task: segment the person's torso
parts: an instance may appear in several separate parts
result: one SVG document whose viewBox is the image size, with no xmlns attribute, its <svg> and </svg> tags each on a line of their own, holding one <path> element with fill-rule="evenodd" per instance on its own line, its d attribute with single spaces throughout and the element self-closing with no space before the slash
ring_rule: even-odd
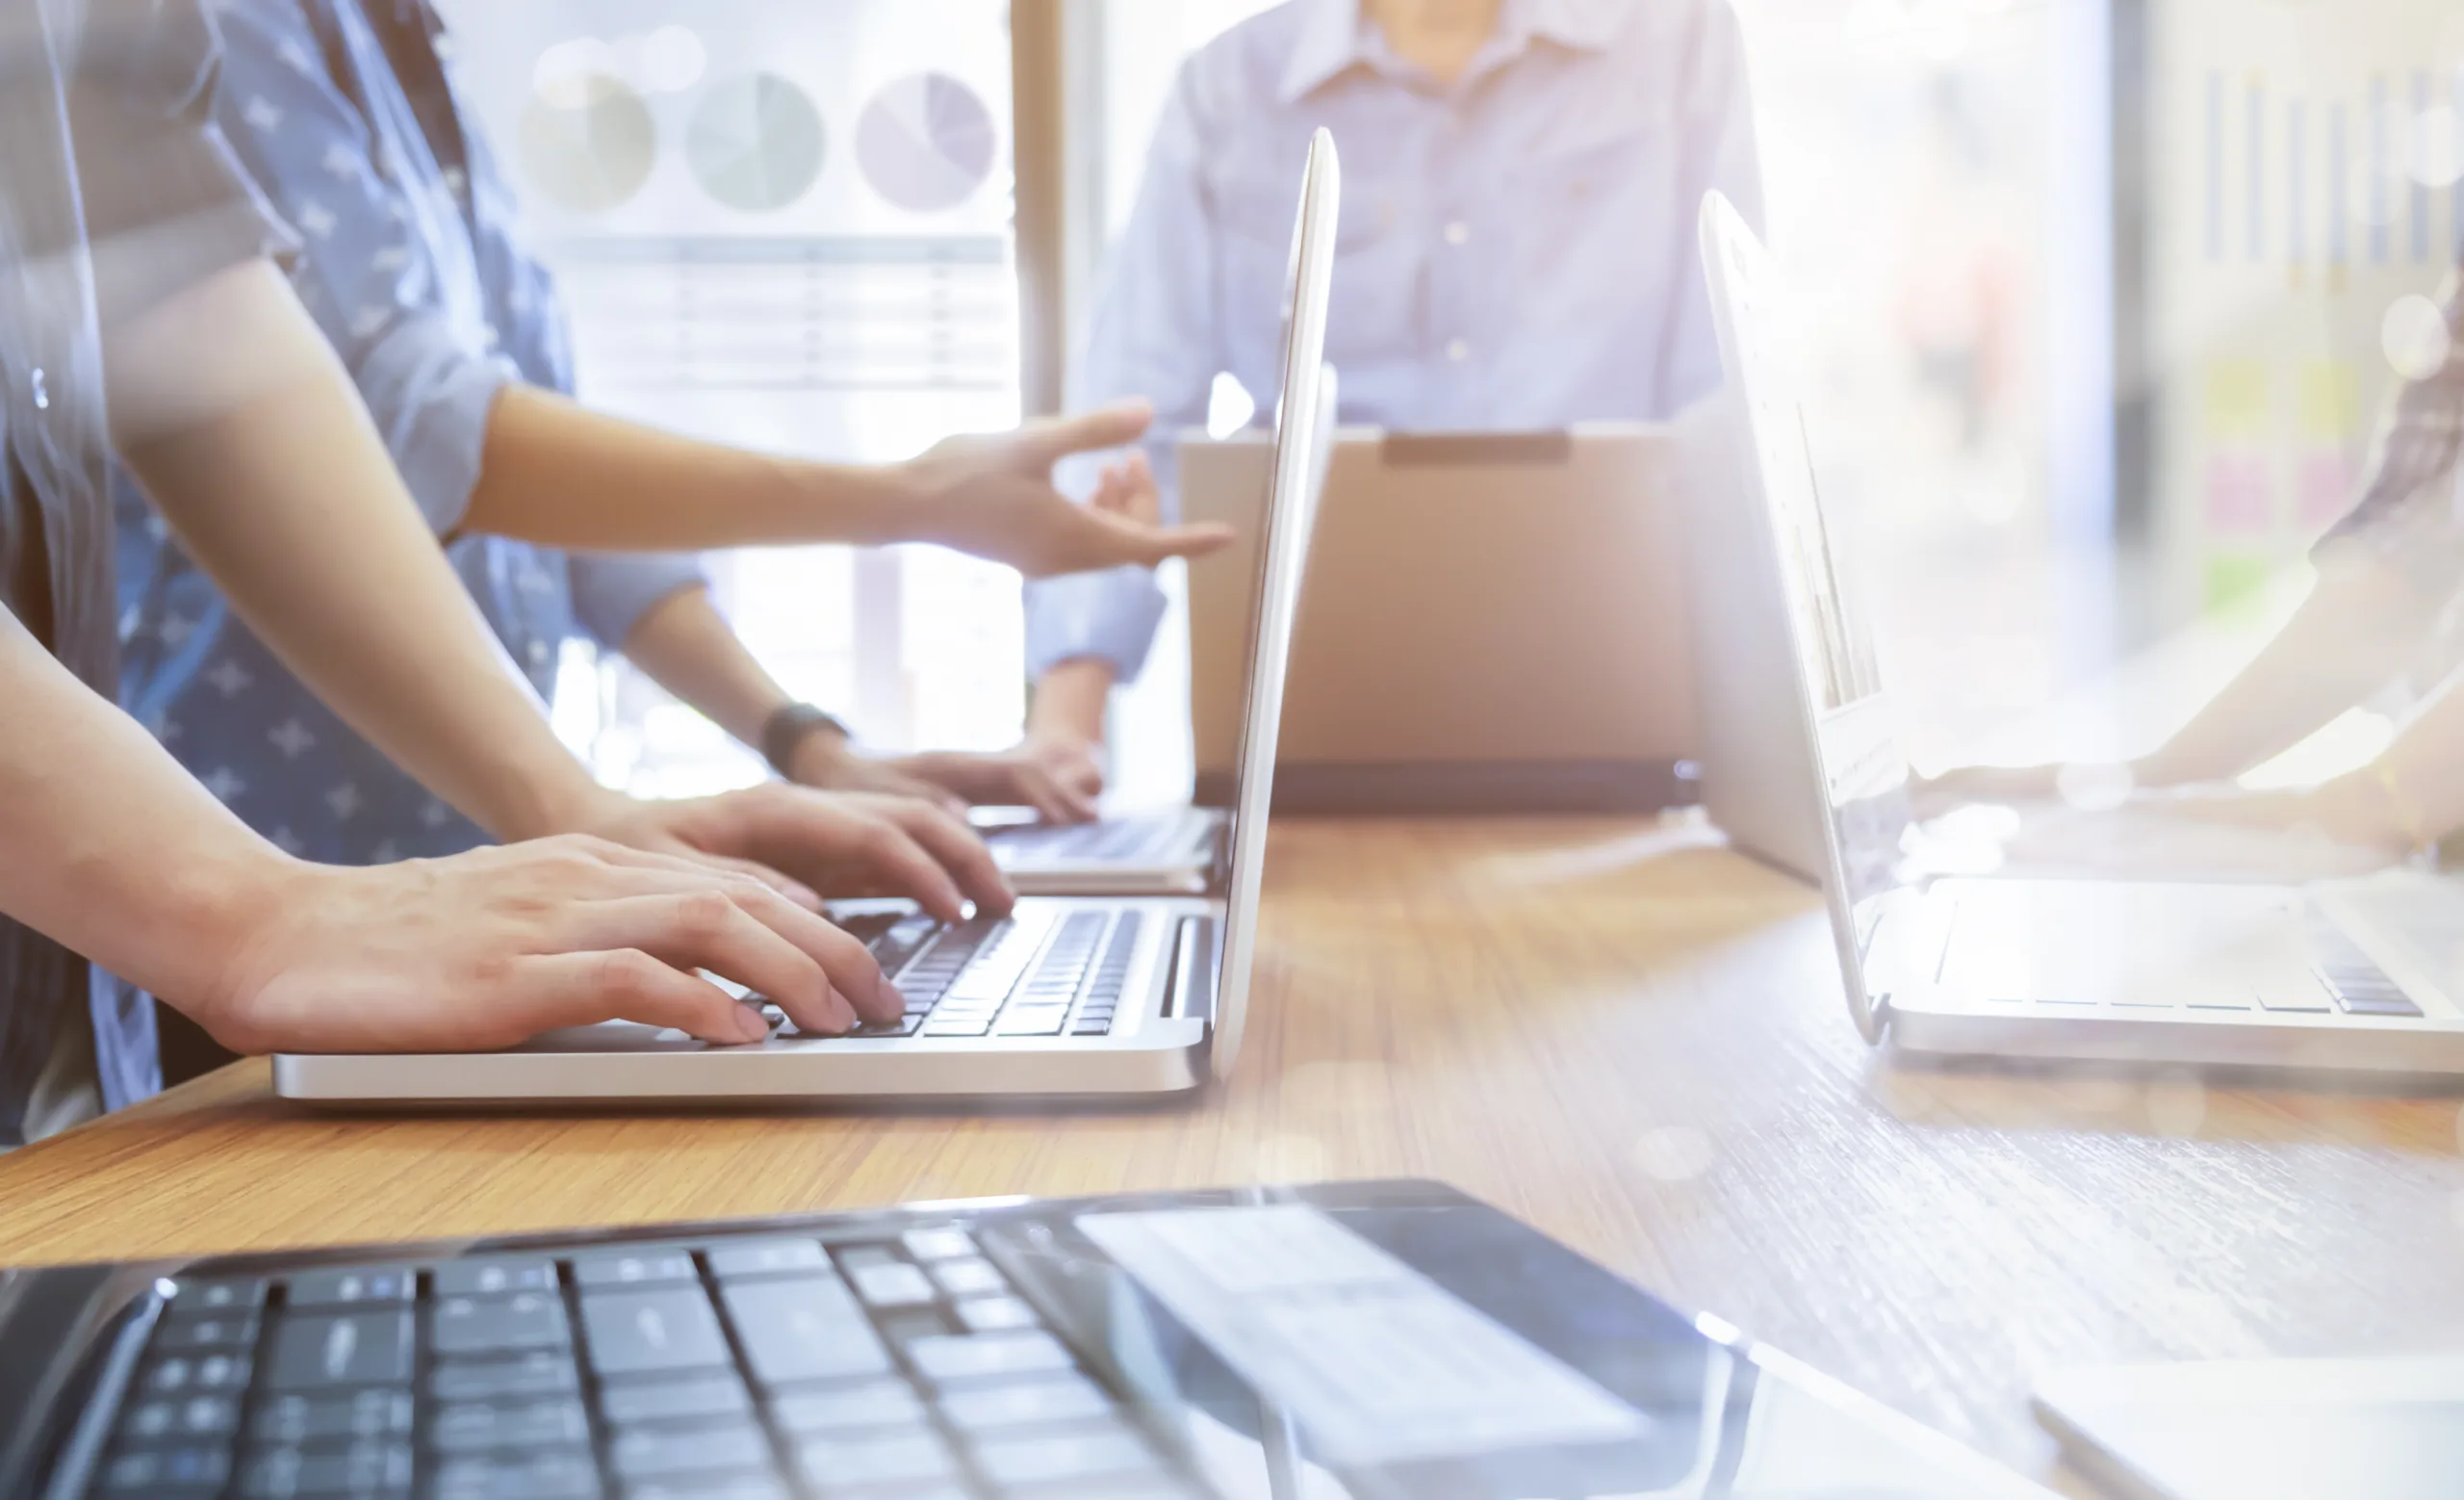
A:
<svg viewBox="0 0 2464 1500">
<path fill-rule="evenodd" d="M 1402 429 L 1552 427 L 1581 421 L 1661 418 L 1692 395 L 1660 388 L 1674 305 L 1687 292 L 1694 210 L 1680 55 L 1639 7 L 1613 42 L 1592 51 L 1537 38 L 1448 89 L 1407 77 L 1399 65 L 1356 64 L 1286 103 L 1283 73 L 1295 18 L 1262 17 L 1255 44 L 1202 55 L 1192 79 L 1201 118 L 1230 113 L 1202 172 L 1217 258 L 1214 297 L 1232 375 L 1262 400 L 1279 385 L 1280 324 L 1261 310 L 1282 306 L 1301 162 L 1312 131 L 1329 127 L 1342 148 L 1344 187 L 1326 356 L 1341 372 L 1344 420 Z"/>
<path fill-rule="evenodd" d="M 244 625 L 123 475 L 118 480 L 123 701 L 179 759 L 259 832 L 305 857 L 354 865 L 455 852 L 486 841 L 482 832 L 421 789 L 316 699 Z M 396 15 L 389 0 L 286 0 L 278 13 L 295 23 L 294 66 L 304 58 L 353 106 L 407 246 L 398 257 L 400 297 L 436 309 L 474 349 L 507 360 L 527 383 L 570 390 L 570 352 L 552 278 L 520 240 L 516 201 L 440 59 L 424 5 Z M 552 695 L 563 642 L 576 634 L 571 582 L 563 554 L 504 538 L 470 535 L 451 544 L 448 555 L 494 632 L 544 698 Z M 251 166 L 269 153 L 322 150 L 316 137 L 252 127 L 245 99 L 226 100 L 224 126 Z M 339 343 L 357 309 L 310 301 L 311 310 Z M 321 252 L 312 232 L 304 253 Z"/>
</svg>

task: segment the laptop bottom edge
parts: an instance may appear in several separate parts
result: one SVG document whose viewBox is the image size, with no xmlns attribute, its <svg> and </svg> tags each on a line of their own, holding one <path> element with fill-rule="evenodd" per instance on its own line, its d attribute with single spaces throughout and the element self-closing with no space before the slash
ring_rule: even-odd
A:
<svg viewBox="0 0 2464 1500">
<path fill-rule="evenodd" d="M 2242 1068 L 2464 1078 L 2464 1026 L 2451 1022 L 2363 1024 L 2336 1018 L 2289 1017 L 2234 1021 L 1998 1014 L 1892 1007 L 1886 1013 L 1891 1051 L 1933 1060 L 2005 1060 L 2155 1067 Z"/>
</svg>

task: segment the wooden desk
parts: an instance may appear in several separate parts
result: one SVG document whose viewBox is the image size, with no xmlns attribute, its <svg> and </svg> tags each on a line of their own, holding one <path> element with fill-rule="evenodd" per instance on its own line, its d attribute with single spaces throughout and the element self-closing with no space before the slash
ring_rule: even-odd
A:
<svg viewBox="0 0 2464 1500">
<path fill-rule="evenodd" d="M 1610 823 L 1298 823 L 1277 824 L 1258 992 L 1236 1082 L 1194 1105 L 1047 1118 L 1013 1115 L 343 1119 L 275 1102 L 253 1063 L 0 1162 L 0 1262 L 117 1257 L 754 1214 L 987 1194 L 1067 1194 L 1326 1177 L 1424 1176 L 1446 1179 L 1514 1211 L 1682 1305 L 1710 1310 L 2004 1460 L 2042 1473 L 2051 1451 L 2024 1409 L 2031 1379 L 2061 1365 L 2123 1358 L 2408 1352 L 2464 1348 L 2464 1176 L 2456 1099 L 2410 1099 L 1913 1071 L 1885 1064 L 1861 1047 L 1845 1017 L 1820 906 L 1810 892 L 1725 852 L 1654 853 L 1648 830 Z"/>
</svg>

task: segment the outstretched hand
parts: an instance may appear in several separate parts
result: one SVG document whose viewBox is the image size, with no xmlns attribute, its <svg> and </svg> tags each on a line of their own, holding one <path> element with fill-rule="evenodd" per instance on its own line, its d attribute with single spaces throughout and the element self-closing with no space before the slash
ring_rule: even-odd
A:
<svg viewBox="0 0 2464 1500">
<path fill-rule="evenodd" d="M 1143 435 L 1152 422 L 1151 407 L 1128 401 L 1071 417 L 1032 421 L 1008 433 L 962 435 L 937 444 L 904 467 L 920 511 L 922 538 L 1016 568 L 1033 579 L 1129 565 L 1153 566 L 1170 557 L 1201 555 L 1228 545 L 1235 533 L 1222 524 L 1166 526 L 1161 523 L 1159 487 L 1145 456 L 1135 453 L 1105 467 L 1088 504 L 1073 504 L 1053 485 L 1052 468 L 1066 456 L 1124 448 Z"/>
</svg>

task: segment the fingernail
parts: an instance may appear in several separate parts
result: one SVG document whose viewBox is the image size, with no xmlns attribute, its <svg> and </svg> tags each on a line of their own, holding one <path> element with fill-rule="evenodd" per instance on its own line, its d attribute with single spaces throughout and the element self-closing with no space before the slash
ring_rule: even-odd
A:
<svg viewBox="0 0 2464 1500">
<path fill-rule="evenodd" d="M 763 1041 L 769 1034 L 770 1029 L 768 1020 L 759 1009 L 747 1003 L 739 1002 L 740 1036 L 745 1043 Z"/>
</svg>

